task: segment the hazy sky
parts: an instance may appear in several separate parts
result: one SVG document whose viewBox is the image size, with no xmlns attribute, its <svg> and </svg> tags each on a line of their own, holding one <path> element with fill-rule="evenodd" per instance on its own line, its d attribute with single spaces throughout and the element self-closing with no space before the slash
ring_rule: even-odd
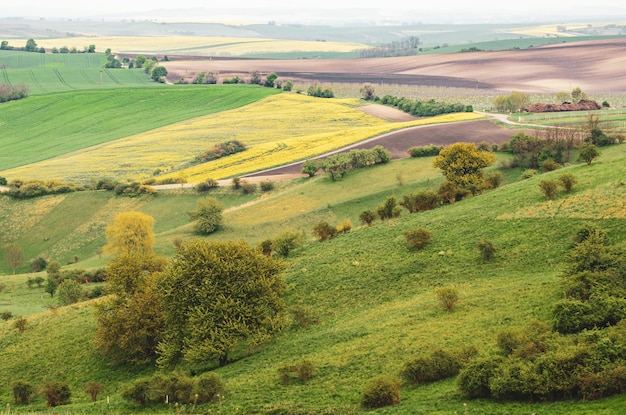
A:
<svg viewBox="0 0 626 415">
<path fill-rule="evenodd" d="M 133 13 L 161 9 L 204 8 L 208 9 L 235 8 L 243 9 L 250 8 L 270 10 L 299 9 L 305 6 L 320 9 L 370 8 L 389 11 L 396 10 L 416 10 L 434 13 L 456 11 L 461 13 L 465 10 L 472 13 L 483 11 L 499 14 L 509 11 L 517 13 L 523 12 L 537 15 L 548 14 L 552 16 L 560 13 L 564 15 L 583 15 L 606 16 L 626 14 L 626 7 L 621 0 L 536 0 L 509 1 L 505 0 L 494 1 L 484 0 L 443 0 L 439 1 L 391 0 L 319 0 L 311 2 L 299 2 L 295 0 L 274 0 L 270 1 L 240 0 L 213 1 L 201 0 L 160 1 L 156 0 L 102 0 L 98 1 L 54 0 L 7 0 L 0 10 L 0 17 L 24 16 L 53 17 L 63 16 L 70 17 L 95 16 L 106 14 L 116 14 Z"/>
</svg>

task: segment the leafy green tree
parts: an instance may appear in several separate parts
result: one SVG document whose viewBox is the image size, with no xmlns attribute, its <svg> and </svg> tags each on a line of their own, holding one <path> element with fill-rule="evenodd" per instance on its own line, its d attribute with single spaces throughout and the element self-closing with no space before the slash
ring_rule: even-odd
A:
<svg viewBox="0 0 626 415">
<path fill-rule="evenodd" d="M 440 169 L 448 181 L 457 186 L 468 189 L 479 189 L 483 182 L 483 169 L 491 165 L 495 162 L 495 157 L 492 153 L 479 151 L 473 143 L 456 143 L 442 149 L 439 155 L 433 160 L 433 166 Z"/>
<path fill-rule="evenodd" d="M 24 50 L 28 52 L 34 52 L 38 51 L 37 45 L 35 41 L 32 38 L 27 40 Z"/>
<path fill-rule="evenodd" d="M 600 156 L 600 152 L 597 147 L 593 144 L 583 144 L 579 149 L 579 154 L 577 160 L 586 162 L 587 165 L 590 165 L 594 159 Z"/>
<path fill-rule="evenodd" d="M 283 296 L 285 285 L 280 275 L 284 267 L 282 263 L 252 249 L 244 242 L 217 242 L 197 239 L 183 243 L 161 277 L 158 286 L 161 293 L 166 320 L 165 337 L 159 347 L 160 356 L 158 361 L 160 365 L 174 364 L 181 359 L 190 363 L 206 363 L 216 359 L 221 366 L 228 363 L 230 355 L 242 347 L 260 344 L 282 328 L 285 322 Z"/>
<path fill-rule="evenodd" d="M 271 245 L 272 249 L 276 251 L 280 255 L 286 258 L 292 250 L 302 246 L 303 244 L 303 239 L 302 234 L 296 232 L 290 231 L 286 231 L 281 234 L 275 238 L 271 241 Z"/>
<path fill-rule="evenodd" d="M 83 296 L 82 288 L 79 283 L 74 280 L 70 279 L 65 279 L 59 286 L 57 290 L 57 300 L 60 305 L 64 306 L 76 303 L 76 302 L 80 301 Z"/>
<path fill-rule="evenodd" d="M 271 73 L 267 76 L 265 81 L 264 84 L 265 87 L 273 88 L 275 85 L 276 80 L 278 77 L 278 76 L 275 72 Z"/>
<path fill-rule="evenodd" d="M 223 219 L 222 214 L 224 207 L 217 199 L 210 197 L 199 200 L 197 203 L 197 209 L 189 214 L 194 223 L 194 228 L 197 233 L 204 234 L 209 234 L 215 232 L 221 224 Z"/>
<path fill-rule="evenodd" d="M 302 164 L 301 168 L 301 172 L 302 174 L 306 174 L 310 177 L 312 177 L 316 174 L 320 167 L 320 163 L 316 160 L 307 160 Z"/>
<path fill-rule="evenodd" d="M 140 212 L 126 212 L 118 214 L 114 219 L 113 223 L 106 228 L 106 237 L 108 242 L 104 249 L 116 258 L 125 255 L 133 255 L 137 254 L 142 255 L 152 253 L 155 240 L 153 228 L 154 220 L 151 216 Z"/>
<path fill-rule="evenodd" d="M 156 66 L 152 68 L 151 77 L 154 81 L 159 82 L 163 82 L 163 78 L 167 76 L 168 72 L 166 68 L 163 66 Z"/>
</svg>

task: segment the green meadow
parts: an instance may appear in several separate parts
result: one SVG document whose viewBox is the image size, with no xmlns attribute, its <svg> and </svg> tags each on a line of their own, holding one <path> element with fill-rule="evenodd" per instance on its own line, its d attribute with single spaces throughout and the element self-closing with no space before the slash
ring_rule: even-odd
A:
<svg viewBox="0 0 626 415">
<path fill-rule="evenodd" d="M 612 243 L 625 240 L 624 211 L 608 209 L 626 198 L 624 144 L 604 148 L 601 157 L 589 166 L 578 164 L 521 181 L 518 171 L 507 171 L 508 182 L 496 190 L 423 213 L 408 214 L 367 227 L 359 225 L 358 213 L 379 206 L 389 194 L 400 197 L 421 188 L 435 189 L 443 179 L 430 165 L 432 159 L 407 159 L 353 172 L 335 183 L 323 175 L 279 184 L 274 191 L 245 196 L 227 186 L 208 193 L 226 204 L 224 227 L 210 239 L 245 239 L 251 244 L 289 229 L 305 233 L 306 244 L 285 259 L 288 307 L 307 306 L 320 322 L 303 329 L 290 328 L 258 350 L 214 371 L 225 381 L 228 390 L 221 402 L 195 407 L 197 413 L 260 414 L 366 413 L 359 406 L 362 390 L 371 379 L 380 374 L 398 375 L 405 362 L 435 349 L 471 345 L 484 354 L 496 350 L 496 334 L 509 327 L 524 327 L 536 320 L 550 325 L 551 304 L 561 296 L 560 276 L 575 228 L 591 220 L 607 232 Z M 119 393 L 130 380 L 156 372 L 155 366 L 112 366 L 92 347 L 95 328 L 92 302 L 48 309 L 53 304 L 41 288 L 27 288 L 25 275 L 0 277 L 6 287 L 0 298 L 0 307 L 27 316 L 28 329 L 20 335 L 9 322 L 0 324 L 0 370 L 6 377 L 0 388 L 0 402 L 11 403 L 10 383 L 23 378 L 37 384 L 48 378 L 64 379 L 73 390 L 72 403 L 60 409 L 65 413 L 165 413 L 191 410 L 162 404 L 143 409 L 122 401 Z M 119 198 L 100 191 L 66 195 L 62 201 L 50 201 L 57 196 L 41 198 L 40 205 L 55 204 L 54 208 L 25 205 L 6 208 L 17 222 L 34 222 L 19 212 L 50 210 L 35 223 L 21 228 L 19 239 L 41 250 L 46 243 L 66 247 L 65 257 L 82 252 L 77 267 L 92 268 L 105 265 L 107 257 L 99 258 L 95 250 L 104 243 L 103 228 L 108 220 L 103 210 L 139 210 L 154 216 L 158 252 L 171 255 L 173 239 L 195 237 L 186 214 L 201 196 L 180 188 L 145 198 Z M 465 399 L 457 390 L 454 379 L 422 386 L 402 385 L 402 403 L 375 411 L 383 414 L 522 413 L 563 414 L 619 414 L 626 402 L 623 395 L 591 402 L 572 400 L 553 403 L 510 403 Z M 538 181 L 565 173 L 572 173 L 579 181 L 573 192 L 548 203 L 538 189 Z M 307 384 L 281 384 L 278 368 L 304 359 L 312 361 L 317 369 Z M 325 242 L 315 240 L 310 229 L 320 220 L 336 223 L 350 217 L 355 227 L 352 231 Z M 404 244 L 403 231 L 419 227 L 428 228 L 434 236 L 423 251 L 410 251 Z M 434 291 L 439 286 L 454 286 L 460 293 L 459 305 L 449 314 L 439 308 Z M 82 389 L 92 379 L 105 384 L 108 404 L 104 397 L 92 404 Z M 475 245 L 485 237 L 498 247 L 494 261 L 483 261 Z M 92 230 L 94 242 L 75 249 L 61 240 L 83 238 L 80 222 Z M 45 401 L 37 396 L 29 410 L 45 411 Z M 10 303 L 20 297 L 28 307 L 21 310 Z"/>
</svg>

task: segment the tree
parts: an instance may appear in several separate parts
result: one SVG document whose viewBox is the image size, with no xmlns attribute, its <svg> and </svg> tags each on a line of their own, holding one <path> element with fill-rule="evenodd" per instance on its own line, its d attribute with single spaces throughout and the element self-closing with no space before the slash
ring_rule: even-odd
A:
<svg viewBox="0 0 626 415">
<path fill-rule="evenodd" d="M 28 52 L 34 52 L 38 51 L 37 45 L 35 41 L 32 38 L 27 40 L 24 50 Z"/>
<path fill-rule="evenodd" d="M 510 95 L 506 96 L 497 96 L 494 100 L 494 105 L 498 111 L 503 112 L 518 112 L 530 103 L 530 97 L 528 94 L 517 91 L 512 91 Z"/>
<path fill-rule="evenodd" d="M 168 72 L 166 68 L 163 66 L 156 66 L 152 68 L 151 77 L 154 81 L 159 82 L 163 82 L 163 78 L 167 76 Z"/>
<path fill-rule="evenodd" d="M 579 154 L 577 160 L 580 161 L 585 161 L 589 166 L 592 161 L 600 155 L 600 152 L 597 147 L 593 144 L 583 144 L 579 149 Z"/>
<path fill-rule="evenodd" d="M 442 149 L 439 155 L 433 160 L 433 166 L 440 169 L 448 181 L 459 187 L 472 190 L 480 188 L 483 181 L 483 169 L 491 165 L 495 162 L 495 157 L 492 153 L 479 151 L 473 143 L 456 143 Z"/>
<path fill-rule="evenodd" d="M 260 85 L 262 84 L 260 72 L 258 70 L 254 70 L 250 72 L 250 79 L 249 83 L 255 85 Z"/>
<path fill-rule="evenodd" d="M 359 214 L 359 217 L 360 221 L 368 226 L 372 226 L 373 221 L 374 222 L 376 215 L 372 210 L 365 210 Z"/>
<path fill-rule="evenodd" d="M 139 55 L 135 60 L 135 67 L 138 68 L 142 68 L 145 63 L 147 59 L 144 55 Z"/>
<path fill-rule="evenodd" d="M 95 53 L 96 51 L 96 46 L 94 44 L 90 44 L 86 49 L 86 52 L 89 53 Z"/>
<path fill-rule="evenodd" d="M 545 195 L 546 199 L 551 200 L 555 198 L 558 192 L 558 185 L 559 183 L 555 180 L 542 180 L 539 185 L 540 189 L 544 195 Z"/>
<path fill-rule="evenodd" d="M 222 222 L 222 213 L 224 209 L 223 205 L 216 199 L 211 197 L 209 197 L 197 201 L 197 209 L 189 214 L 192 220 L 195 221 L 194 228 L 197 233 L 204 234 L 209 234 L 214 232 L 218 229 Z"/>
<path fill-rule="evenodd" d="M 373 100 L 375 96 L 375 92 L 374 88 L 371 84 L 367 83 L 360 88 L 360 92 L 363 99 L 367 101 Z"/>
<path fill-rule="evenodd" d="M 79 283 L 72 279 L 66 279 L 58 286 L 57 293 L 57 300 L 59 304 L 64 306 L 72 304 L 80 301 L 83 295 L 82 289 Z"/>
<path fill-rule="evenodd" d="M 310 177 L 312 177 L 316 174 L 320 167 L 320 163 L 318 161 L 314 160 L 307 160 L 302 164 L 301 168 L 301 172 L 302 174 L 306 174 Z"/>
<path fill-rule="evenodd" d="M 23 264 L 24 260 L 24 256 L 23 251 L 19 245 L 13 243 L 5 246 L 5 253 L 6 259 L 12 269 L 15 275 L 17 268 L 20 268 Z"/>
<path fill-rule="evenodd" d="M 273 88 L 275 84 L 275 82 L 278 77 L 279 76 L 275 73 L 270 73 L 266 78 L 265 83 L 264 81 L 264 86 L 267 87 Z"/>
<path fill-rule="evenodd" d="M 96 402 L 99 394 L 104 391 L 104 385 L 98 382 L 92 381 L 90 381 L 86 383 L 85 388 L 85 392 L 91 397 L 92 401 L 92 402 Z"/>
<path fill-rule="evenodd" d="M 587 99 L 587 98 L 586 94 L 582 91 L 580 87 L 577 87 L 572 90 L 571 97 L 572 95 L 572 102 L 577 103 L 583 100 Z"/>
<path fill-rule="evenodd" d="M 162 275 L 158 284 L 165 313 L 165 337 L 159 347 L 159 365 L 173 364 L 182 359 L 190 363 L 206 363 L 217 358 L 221 366 L 227 364 L 230 355 L 241 347 L 256 345 L 266 340 L 283 327 L 285 305 L 283 299 L 285 285 L 280 275 L 284 267 L 282 263 L 252 249 L 244 242 L 218 242 L 196 239 L 182 244 L 176 255 Z"/>
<path fill-rule="evenodd" d="M 116 216 L 113 223 L 106 228 L 106 237 L 108 242 L 104 249 L 115 257 L 120 257 L 124 255 L 132 255 L 136 254 L 143 255 L 152 253 L 155 238 L 153 229 L 154 219 L 149 215 L 139 212 L 134 211 L 121 213 Z"/>
</svg>

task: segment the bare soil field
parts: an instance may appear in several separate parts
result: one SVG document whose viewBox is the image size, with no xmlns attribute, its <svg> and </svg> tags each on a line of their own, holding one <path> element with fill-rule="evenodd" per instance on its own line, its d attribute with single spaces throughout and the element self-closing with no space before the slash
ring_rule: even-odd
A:
<svg viewBox="0 0 626 415">
<path fill-rule="evenodd" d="M 509 141 L 513 135 L 523 130 L 513 130 L 501 127 L 489 120 L 474 121 L 443 124 L 428 125 L 399 130 L 344 148 L 337 152 L 346 152 L 352 149 L 369 149 L 377 145 L 381 145 L 392 153 L 392 159 L 396 159 L 409 157 L 407 150 L 411 147 L 431 144 L 438 145 L 445 145 L 457 142 L 472 142 L 477 143 L 485 141 L 491 144 Z M 296 163 L 244 176 L 251 177 L 272 175 L 276 180 L 279 175 L 287 175 L 286 178 L 292 178 L 300 172 L 301 163 Z M 526 130 L 525 133 L 532 134 L 532 130 Z"/>
<path fill-rule="evenodd" d="M 251 70 L 257 70 L 264 74 L 275 72 L 283 79 L 325 83 L 363 83 L 413 85 L 491 89 L 506 91 L 516 90 L 528 92 L 545 93 L 568 91 L 577 86 L 587 93 L 616 93 L 626 91 L 626 73 L 623 69 L 626 64 L 626 39 L 612 39 L 547 45 L 519 50 L 459 53 L 444 55 L 429 55 L 408 57 L 365 59 L 295 60 L 221 59 L 183 58 L 163 63 L 168 70 L 171 82 L 183 78 L 190 81 L 200 72 L 212 71 L 219 72 L 220 79 L 236 76 L 247 78 Z"/>
</svg>

